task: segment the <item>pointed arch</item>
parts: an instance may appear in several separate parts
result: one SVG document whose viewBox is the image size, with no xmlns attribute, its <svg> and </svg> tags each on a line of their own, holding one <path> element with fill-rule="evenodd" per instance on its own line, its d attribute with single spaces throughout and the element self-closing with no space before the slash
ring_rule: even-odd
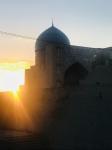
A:
<svg viewBox="0 0 112 150">
<path fill-rule="evenodd" d="M 81 80 L 85 79 L 88 73 L 87 69 L 84 67 L 78 62 L 77 62 L 73 64 L 65 71 L 64 78 L 64 84 L 65 86 L 78 85 L 80 80 Z"/>
</svg>

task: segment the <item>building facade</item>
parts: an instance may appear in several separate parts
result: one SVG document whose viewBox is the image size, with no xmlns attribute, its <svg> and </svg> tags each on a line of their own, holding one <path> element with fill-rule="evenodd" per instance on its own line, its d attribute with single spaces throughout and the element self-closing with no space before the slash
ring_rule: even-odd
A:
<svg viewBox="0 0 112 150">
<path fill-rule="evenodd" d="M 68 38 L 63 32 L 58 29 L 52 24 L 52 26 L 40 34 L 36 41 L 35 46 L 35 65 L 25 71 L 25 86 L 27 87 L 31 87 L 52 88 L 66 86 L 79 84 L 80 81 L 86 79 L 86 78 L 90 72 L 91 73 L 98 65 L 103 65 L 107 66 L 111 65 L 112 51 L 112 47 L 106 48 L 95 48 L 85 47 L 70 45 L 70 42 Z"/>
</svg>

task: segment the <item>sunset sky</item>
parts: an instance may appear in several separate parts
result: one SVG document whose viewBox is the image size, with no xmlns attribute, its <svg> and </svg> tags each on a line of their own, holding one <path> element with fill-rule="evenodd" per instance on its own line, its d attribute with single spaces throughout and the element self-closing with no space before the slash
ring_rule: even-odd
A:
<svg viewBox="0 0 112 150">
<path fill-rule="evenodd" d="M 54 25 L 65 33 L 68 37 L 73 45 L 87 46 L 94 47 L 105 47 L 112 46 L 112 0 L 0 0 L 0 30 L 9 32 L 13 33 L 32 37 L 37 38 L 39 34 L 47 28 L 51 26 L 52 17 L 54 21 Z M 35 40 L 30 40 L 13 37 L 0 34 L 0 59 L 19 59 L 34 60 L 34 48 Z"/>
<path fill-rule="evenodd" d="M 0 31 L 3 31 L 30 37 L 37 38 L 41 32 L 50 27 L 52 22 L 52 17 L 54 21 L 54 26 L 58 28 L 64 32 L 68 37 L 72 45 L 86 46 L 91 47 L 108 47 L 112 46 L 112 0 L 0 0 Z M 24 60 L 28 62 L 34 62 L 34 50 L 35 40 L 27 39 L 0 34 L 0 62 L 4 61 L 8 62 L 12 60 L 13 61 L 22 61 Z"/>
</svg>

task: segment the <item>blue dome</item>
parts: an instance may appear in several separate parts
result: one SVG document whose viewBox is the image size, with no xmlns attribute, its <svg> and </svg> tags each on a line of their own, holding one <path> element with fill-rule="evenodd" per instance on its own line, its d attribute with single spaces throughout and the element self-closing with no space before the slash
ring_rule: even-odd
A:
<svg viewBox="0 0 112 150">
<path fill-rule="evenodd" d="M 55 27 L 53 26 L 51 26 L 51 27 L 47 29 L 39 35 L 39 36 L 36 41 L 35 46 L 35 50 L 41 49 L 42 48 L 46 48 L 44 47 L 50 43 L 52 43 L 63 44 L 70 45 L 70 42 L 66 35 L 61 31 Z"/>
</svg>

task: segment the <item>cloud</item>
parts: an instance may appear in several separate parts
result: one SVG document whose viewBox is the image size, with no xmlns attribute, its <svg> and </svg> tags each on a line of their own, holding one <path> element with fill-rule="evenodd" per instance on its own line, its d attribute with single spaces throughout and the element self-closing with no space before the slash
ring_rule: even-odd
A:
<svg viewBox="0 0 112 150">
<path fill-rule="evenodd" d="M 23 60 L 9 59 L 0 59 L 0 69 L 13 69 L 11 70 L 16 69 L 26 69 L 30 68 L 30 66 L 34 65 L 34 62 L 30 60 Z"/>
</svg>

